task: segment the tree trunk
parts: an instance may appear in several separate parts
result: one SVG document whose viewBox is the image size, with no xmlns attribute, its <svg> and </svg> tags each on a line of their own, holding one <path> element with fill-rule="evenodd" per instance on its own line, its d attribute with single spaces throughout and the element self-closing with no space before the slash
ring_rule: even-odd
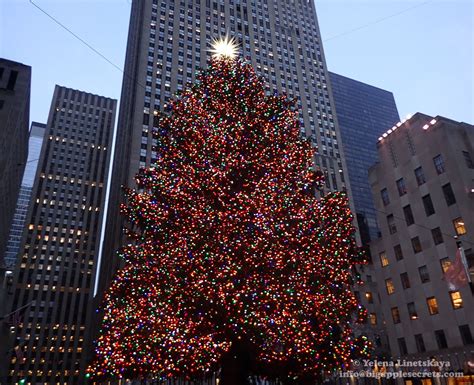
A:
<svg viewBox="0 0 474 385">
<path fill-rule="evenodd" d="M 227 354 L 223 356 L 222 363 L 220 381 L 220 385 L 249 385 L 249 380 L 251 360 L 249 349 L 241 341 L 236 343 L 233 343 L 231 348 Z"/>
</svg>

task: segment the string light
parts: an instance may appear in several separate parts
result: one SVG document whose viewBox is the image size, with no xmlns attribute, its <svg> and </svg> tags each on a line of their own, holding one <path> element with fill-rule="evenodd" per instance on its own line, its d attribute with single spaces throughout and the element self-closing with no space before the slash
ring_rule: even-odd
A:
<svg viewBox="0 0 474 385">
<path fill-rule="evenodd" d="M 350 290 L 354 266 L 364 261 L 356 245 L 348 201 L 345 193 L 331 193 L 318 200 L 314 192 L 323 185 L 322 173 L 314 169 L 312 161 L 314 151 L 308 141 L 300 138 L 298 116 L 293 103 L 281 96 L 266 96 L 263 85 L 250 65 L 240 60 L 217 56 L 212 59 L 207 70 L 198 75 L 196 84 L 168 104 L 166 111 L 155 117 L 153 132 L 158 158 L 153 167 L 141 170 L 136 178 L 138 189 L 126 189 L 127 204 L 121 207 L 129 222 L 126 232 L 132 241 L 119 252 L 126 262 L 104 298 L 102 327 L 96 345 L 96 359 L 87 371 L 98 380 L 108 377 L 129 378 L 191 378 L 218 370 L 223 356 L 237 343 L 247 346 L 253 364 L 266 376 L 320 375 L 349 365 L 352 356 L 367 354 L 368 340 L 353 338 L 350 324 L 367 316 Z"/>
</svg>

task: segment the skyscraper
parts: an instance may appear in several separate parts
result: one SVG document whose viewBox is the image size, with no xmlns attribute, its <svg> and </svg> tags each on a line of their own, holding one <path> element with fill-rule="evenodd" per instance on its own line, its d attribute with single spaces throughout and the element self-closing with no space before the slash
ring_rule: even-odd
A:
<svg viewBox="0 0 474 385">
<path fill-rule="evenodd" d="M 83 350 L 88 331 L 85 326 L 94 309 L 91 305 L 93 276 L 98 251 L 105 197 L 105 190 L 116 107 L 116 100 L 56 85 L 50 111 L 32 194 L 33 202 L 27 214 L 27 226 L 23 235 L 21 255 L 18 259 L 14 277 L 12 310 L 15 314 L 8 356 L 8 384 L 13 384 L 24 378 L 27 383 L 40 384 L 80 384 L 79 374 L 84 370 Z"/>
<path fill-rule="evenodd" d="M 20 249 L 22 235 L 25 224 L 27 212 L 31 201 L 31 196 L 35 177 L 44 136 L 46 125 L 41 123 L 32 122 L 30 132 L 28 144 L 28 155 L 25 168 L 19 193 L 15 212 L 11 226 L 5 256 L 5 264 L 7 269 L 13 269 Z"/>
<path fill-rule="evenodd" d="M 31 67 L 10 60 L 0 59 L 0 270 L 4 268 L 4 255 L 9 234 L 9 230 L 14 214 L 24 168 L 27 157 L 31 76 Z"/>
<path fill-rule="evenodd" d="M 328 189 L 349 189 L 340 135 L 335 116 L 314 2 L 302 0 L 174 0 L 145 0 L 133 2 L 130 22 L 114 163 L 115 170 L 112 177 L 109 211 L 104 251 L 101 261 L 101 278 L 94 293 L 100 293 L 107 285 L 115 266 L 114 250 L 118 247 L 121 236 L 122 220 L 118 214 L 121 185 L 133 186 L 133 179 L 139 168 L 152 165 L 157 156 L 152 136 L 155 111 L 161 110 L 173 94 L 195 80 L 195 73 L 201 67 L 206 67 L 209 57 L 212 40 L 229 35 L 238 41 L 241 55 L 251 62 L 256 71 L 265 78 L 269 92 L 285 93 L 291 98 L 295 98 L 300 115 L 302 134 L 310 138 L 318 153 L 315 157 L 315 162 L 326 174 L 326 185 Z"/>
<path fill-rule="evenodd" d="M 378 159 L 376 144 L 378 137 L 400 120 L 393 93 L 331 72 L 329 73 L 343 147 L 347 163 L 347 170 L 349 177 L 357 222 L 362 243 L 366 245 L 372 240 L 377 239 L 379 233 L 371 190 L 368 178 L 368 170 Z"/>
<path fill-rule="evenodd" d="M 474 344 L 474 297 L 463 266 L 457 263 L 457 241 L 463 246 L 467 263 L 474 279 L 474 183 L 474 126 L 458 122 L 439 116 L 433 117 L 418 113 L 412 117 L 395 125 L 381 135 L 377 145 L 380 161 L 369 172 L 382 236 L 371 243 L 375 280 L 379 286 L 380 301 L 378 308 L 383 314 L 393 357 L 415 361 L 434 357 L 439 361 L 449 361 L 450 365 L 445 371 L 463 371 L 467 374 Z M 456 378 L 456 383 L 468 382 L 470 377 Z"/>
</svg>

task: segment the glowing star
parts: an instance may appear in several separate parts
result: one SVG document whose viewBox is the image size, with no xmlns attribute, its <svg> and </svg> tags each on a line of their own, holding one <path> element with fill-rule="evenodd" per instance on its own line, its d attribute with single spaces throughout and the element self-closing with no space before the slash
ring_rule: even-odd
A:
<svg viewBox="0 0 474 385">
<path fill-rule="evenodd" d="M 236 57 L 238 51 L 238 47 L 236 42 L 234 38 L 224 37 L 226 38 L 215 39 L 212 44 L 211 52 L 213 57 L 220 58 L 228 58 L 232 59 Z"/>
</svg>

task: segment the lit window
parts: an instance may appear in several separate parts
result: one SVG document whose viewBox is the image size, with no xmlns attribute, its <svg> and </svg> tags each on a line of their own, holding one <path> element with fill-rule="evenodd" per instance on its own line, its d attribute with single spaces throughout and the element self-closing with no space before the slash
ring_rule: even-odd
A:
<svg viewBox="0 0 474 385">
<path fill-rule="evenodd" d="M 394 293 L 395 292 L 395 288 L 392 279 L 388 278 L 390 279 L 386 279 L 385 282 L 387 293 L 390 295 Z"/>
<path fill-rule="evenodd" d="M 459 291 L 453 291 L 449 293 L 450 295 L 451 300 L 453 308 L 455 309 L 459 309 L 463 307 L 463 301 L 461 295 Z"/>
<path fill-rule="evenodd" d="M 371 292 L 366 292 L 365 295 L 368 302 L 369 303 L 373 303 L 373 296 Z"/>
<path fill-rule="evenodd" d="M 465 224 L 462 218 L 460 217 L 453 220 L 453 225 L 455 229 L 457 236 L 466 234 L 466 231 Z"/>
<path fill-rule="evenodd" d="M 376 325 L 377 323 L 377 318 L 375 313 L 370 313 L 369 318 L 371 326 L 372 325 Z"/>
<path fill-rule="evenodd" d="M 427 304 L 430 316 L 431 315 L 439 314 L 437 301 L 435 297 L 431 297 L 427 298 Z"/>
<path fill-rule="evenodd" d="M 379 254 L 379 255 L 382 267 L 385 267 L 389 265 L 389 260 L 385 252 L 386 251 L 384 251 Z"/>
<path fill-rule="evenodd" d="M 448 257 L 447 257 L 440 260 L 441 268 L 444 274 L 447 270 L 448 270 L 451 265 L 451 262 Z"/>
</svg>

